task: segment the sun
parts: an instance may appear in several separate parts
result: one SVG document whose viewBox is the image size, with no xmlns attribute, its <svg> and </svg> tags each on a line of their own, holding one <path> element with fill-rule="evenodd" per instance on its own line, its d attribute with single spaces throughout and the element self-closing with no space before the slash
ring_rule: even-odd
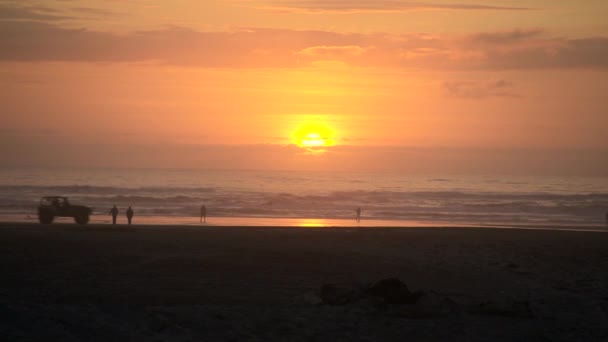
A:
<svg viewBox="0 0 608 342">
<path fill-rule="evenodd" d="M 313 132 L 306 134 L 306 135 L 302 140 L 301 142 L 302 146 L 307 147 L 321 147 L 326 145 L 326 141 L 325 140 L 320 134 L 315 132 Z"/>
<path fill-rule="evenodd" d="M 310 149 L 322 149 L 322 148 L 334 145 L 334 137 L 333 130 L 326 125 L 321 123 L 311 122 L 299 124 L 297 129 L 292 132 L 292 142 L 300 147 Z"/>
</svg>

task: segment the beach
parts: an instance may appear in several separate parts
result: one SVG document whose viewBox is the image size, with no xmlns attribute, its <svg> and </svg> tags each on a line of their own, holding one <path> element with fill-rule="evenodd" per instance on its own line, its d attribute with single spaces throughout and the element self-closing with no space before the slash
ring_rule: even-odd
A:
<svg viewBox="0 0 608 342">
<path fill-rule="evenodd" d="M 608 74 L 608 0 L 570 1 L 528 0 L 197 0 L 0 0 L 0 342 L 27 341 L 222 341 L 298 342 L 403 341 L 493 342 L 498 341 L 608 341 Z"/>
<path fill-rule="evenodd" d="M 328 227 L 323 228 L 158 225 L 122 225 L 92 224 L 84 226 L 65 224 L 0 223 L 0 265 L 3 275 L 0 290 L 0 333 L 10 340 L 98 340 L 313 341 L 395 341 L 399 340 L 452 341 L 570 340 L 602 341 L 608 338 L 608 235 L 602 232 L 445 227 L 389 228 Z M 394 304 L 361 295 L 339 305 L 324 303 L 320 290 L 324 285 L 333 284 L 339 288 L 362 288 L 386 278 L 399 278 L 412 291 L 421 291 L 425 294 L 417 304 Z"/>
</svg>

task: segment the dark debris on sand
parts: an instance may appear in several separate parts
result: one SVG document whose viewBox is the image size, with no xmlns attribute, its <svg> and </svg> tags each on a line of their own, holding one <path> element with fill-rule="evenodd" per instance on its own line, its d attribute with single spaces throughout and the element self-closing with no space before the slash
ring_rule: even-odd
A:
<svg viewBox="0 0 608 342">
<path fill-rule="evenodd" d="M 413 304 L 387 304 L 377 297 L 366 296 L 346 305 L 310 304 L 296 301 L 291 306 L 279 305 L 256 306 L 248 305 L 185 305 L 137 306 L 90 304 L 13 303 L 0 305 L 0 334 L 10 341 L 50 340 L 73 341 L 108 341 L 112 340 L 151 341 L 409 341 L 501 341 L 526 340 L 570 341 L 574 340 L 605 341 L 608 327 L 582 322 L 580 315 L 563 316 L 556 313 L 552 316 L 538 317 L 530 313 L 542 307 L 543 303 L 523 303 L 507 300 L 501 303 L 468 303 L 435 293 L 426 293 Z M 588 316 L 590 323 L 595 317 Z M 578 313 L 589 315 L 588 311 Z"/>
</svg>

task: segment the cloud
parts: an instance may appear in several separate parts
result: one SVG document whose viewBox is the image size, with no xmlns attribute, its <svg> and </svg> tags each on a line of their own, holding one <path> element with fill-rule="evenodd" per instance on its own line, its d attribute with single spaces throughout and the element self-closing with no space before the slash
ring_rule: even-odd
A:
<svg viewBox="0 0 608 342">
<path fill-rule="evenodd" d="M 443 83 L 443 89 L 448 96 L 463 98 L 479 99 L 491 97 L 520 97 L 514 91 L 514 87 L 511 82 L 503 80 L 498 80 L 494 81 L 487 81 L 483 82 L 477 81 L 447 81 Z"/>
<path fill-rule="evenodd" d="M 363 48 L 355 45 L 349 46 L 315 46 L 306 48 L 301 50 L 296 53 L 306 57 L 310 57 L 315 59 L 330 60 L 341 59 L 351 57 L 355 57 L 363 55 L 367 50 L 367 48 Z"/>
<path fill-rule="evenodd" d="M 57 21 L 71 19 L 72 17 L 64 15 L 50 8 L 39 6 L 19 6 L 0 3 L 0 21 L 27 20 L 50 21 Z"/>
<path fill-rule="evenodd" d="M 411 174 L 424 174 L 449 173 L 466 174 L 567 175 L 604 176 L 608 163 L 608 149 L 516 149 L 437 147 L 365 146 L 338 146 L 327 148 L 327 153 L 312 154 L 293 145 L 192 145 L 170 144 L 107 144 L 59 143 L 46 139 L 30 140 L 20 139 L 16 140 L 0 134 L 0 167 L 27 166 L 167 168 L 165 167 L 195 169 L 200 168 L 226 170 L 246 170 L 349 171 L 400 172 Z M 50 149 L 61 153 L 47 153 Z"/>
<path fill-rule="evenodd" d="M 120 15 L 118 13 L 104 9 L 82 6 L 75 6 L 69 7 L 65 6 L 61 9 L 43 6 L 38 3 L 31 1 L 23 0 L 19 2 L 0 2 L 0 21 L 36 21 L 48 23 L 53 23 L 83 19 L 94 19 Z"/>
<path fill-rule="evenodd" d="M 246 0 L 241 2 L 256 7 L 269 10 L 280 11 L 312 13 L 320 13 L 333 12 L 342 13 L 365 12 L 400 12 L 416 10 L 508 10 L 512 11 L 519 10 L 529 10 L 532 8 L 522 7 L 498 6 L 483 4 L 455 3 L 443 3 L 423 1 L 381 0 L 376 0 L 372 1 L 366 0 L 277 0 L 256 1 Z"/>
<path fill-rule="evenodd" d="M 38 75 L 27 74 L 23 75 L 24 74 L 19 74 L 8 71 L 0 71 L 0 84 L 7 84 L 11 85 L 20 84 L 25 84 L 29 85 L 36 84 L 48 84 L 48 80 L 46 80 L 42 77 Z"/>
<path fill-rule="evenodd" d="M 15 21 L 0 21 L 0 61 L 27 62 L 52 61 L 105 62 L 133 62 L 150 61 L 181 66 L 231 68 L 285 68 L 311 66 L 320 61 L 328 60 L 365 67 L 383 67 L 423 69 L 476 70 L 587 68 L 608 69 L 608 37 L 580 38 L 550 37 L 542 30 L 521 30 L 481 33 L 464 36 L 453 35 L 397 34 L 370 34 L 342 33 L 326 31 L 248 28 L 218 32 L 203 32 L 174 26 L 156 30 L 140 31 L 124 34 L 61 27 L 50 23 L 23 20 Z"/>
<path fill-rule="evenodd" d="M 517 29 L 512 31 L 492 32 L 487 32 L 475 34 L 470 37 L 471 41 L 479 43 L 494 44 L 511 44 L 527 40 L 541 36 L 544 32 L 540 29 L 535 29 L 523 30 Z"/>
<path fill-rule="evenodd" d="M 91 62 L 124 62 L 157 61 L 162 63 L 186 66 L 244 68 L 277 67 L 293 67 L 300 64 L 297 52 L 309 47 L 322 46 L 354 45 L 355 42 L 369 39 L 362 35 L 355 35 L 318 31 L 298 31 L 274 29 L 244 29 L 228 32 L 200 32 L 179 27 L 169 27 L 153 31 L 140 31 L 122 35 L 106 32 L 64 28 L 47 23 L 19 21 L 21 22 L 0 22 L 0 31 L 5 32 L 0 38 L 0 60 L 9 61 L 68 61 Z M 306 63 L 315 60 L 311 57 Z"/>
<path fill-rule="evenodd" d="M 115 12 L 97 8 L 89 7 L 74 7 L 70 8 L 71 11 L 88 15 L 101 17 L 116 16 L 118 13 Z"/>
</svg>

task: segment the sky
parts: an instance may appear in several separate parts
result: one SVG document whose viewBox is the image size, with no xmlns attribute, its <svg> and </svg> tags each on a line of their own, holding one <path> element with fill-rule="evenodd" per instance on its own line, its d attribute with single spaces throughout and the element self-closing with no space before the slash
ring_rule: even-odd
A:
<svg viewBox="0 0 608 342">
<path fill-rule="evenodd" d="M 416 0 L 202 0 L 0 0 L 0 165 L 154 167 L 376 171 L 608 175 L 608 20 L 608 2 L 603 0 Z"/>
</svg>

